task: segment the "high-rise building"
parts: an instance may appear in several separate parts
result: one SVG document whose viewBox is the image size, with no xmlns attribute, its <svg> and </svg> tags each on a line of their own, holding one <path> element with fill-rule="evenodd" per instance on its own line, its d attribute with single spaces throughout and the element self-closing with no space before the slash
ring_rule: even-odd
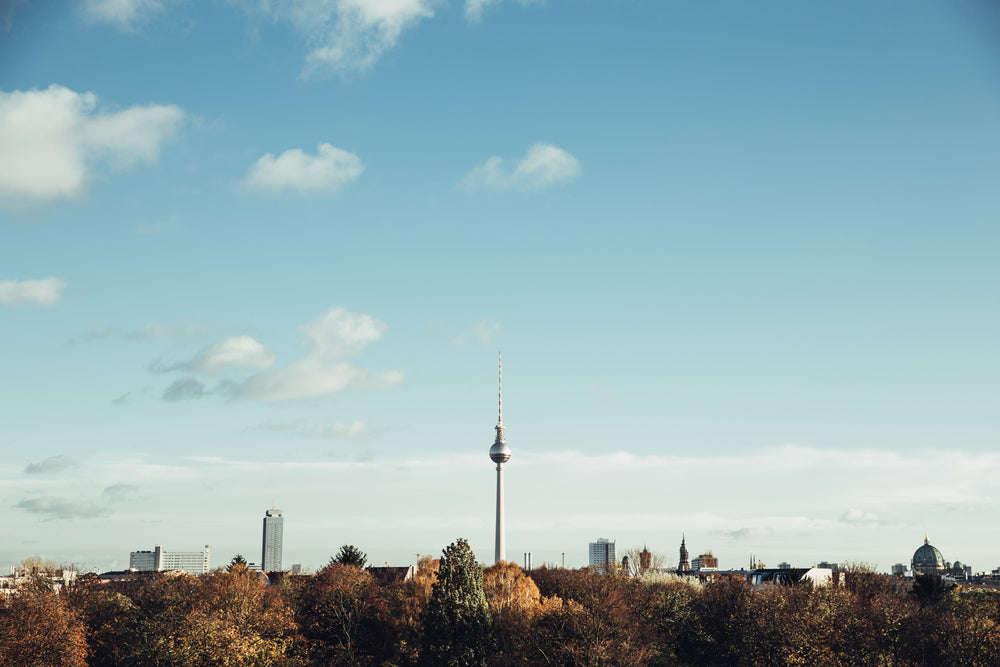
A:
<svg viewBox="0 0 1000 667">
<path fill-rule="evenodd" d="M 182 571 L 191 574 L 207 574 L 210 569 L 210 545 L 205 545 L 204 552 L 169 552 L 159 545 L 155 545 L 154 550 L 150 551 L 135 551 L 130 553 L 130 569 L 138 571 Z"/>
<path fill-rule="evenodd" d="M 281 510 L 273 507 L 266 512 L 263 522 L 261 569 L 265 572 L 282 571 L 283 518 Z"/>
<path fill-rule="evenodd" d="M 601 573 L 606 573 L 610 565 L 617 563 L 616 556 L 616 543 L 603 538 L 599 538 L 596 542 L 589 543 L 589 564 L 597 568 Z"/>
<path fill-rule="evenodd" d="M 502 364 L 498 364 L 498 423 L 495 428 L 496 432 L 495 441 L 489 451 L 489 456 L 496 465 L 497 478 L 496 495 L 495 559 L 496 563 L 505 559 L 504 495 L 503 478 L 503 464 L 510 459 L 511 451 L 506 443 L 502 421 Z"/>
</svg>

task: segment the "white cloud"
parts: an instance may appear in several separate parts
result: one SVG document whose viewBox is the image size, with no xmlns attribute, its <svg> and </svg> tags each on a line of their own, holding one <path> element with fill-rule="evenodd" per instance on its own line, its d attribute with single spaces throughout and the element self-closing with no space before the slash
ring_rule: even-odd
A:
<svg viewBox="0 0 1000 667">
<path fill-rule="evenodd" d="M 237 395 L 264 400 L 286 400 L 324 395 L 343 391 L 349 388 L 389 386 L 400 382 L 403 377 L 401 372 L 370 373 L 345 359 L 358 354 L 370 343 L 379 340 L 387 327 L 384 323 L 366 314 L 352 312 L 342 308 L 333 308 L 325 314 L 300 328 L 300 334 L 308 350 L 303 357 L 282 368 L 263 372 L 250 378 L 236 389 Z"/>
<path fill-rule="evenodd" d="M 524 157 L 511 170 L 505 166 L 503 158 L 493 156 L 467 174 L 460 183 L 460 187 L 469 191 L 483 188 L 504 189 L 511 188 L 528 190 L 545 188 L 557 183 L 573 179 L 580 173 L 579 161 L 568 152 L 551 144 L 537 143 L 532 146 Z"/>
<path fill-rule="evenodd" d="M 0 92 L 0 206 L 19 207 L 81 197 L 88 191 L 95 164 L 106 163 L 116 169 L 127 168 L 140 161 L 156 161 L 163 144 L 177 132 L 186 114 L 178 107 L 158 105 L 137 106 L 116 112 L 96 111 L 97 97 L 92 93 L 78 93 L 62 86 L 54 85 L 45 90 Z"/>
<path fill-rule="evenodd" d="M 134 30 L 137 26 L 147 21 L 151 15 L 164 9 L 161 1 L 155 0 L 85 0 L 83 6 L 83 12 L 88 19 L 95 23 L 107 23 L 127 32 Z"/>
<path fill-rule="evenodd" d="M 343 75 L 367 71 L 388 51 L 396 47 L 402 34 L 423 20 L 434 16 L 432 5 L 436 0 L 288 0 L 272 3 L 265 0 L 243 0 L 245 6 L 258 8 L 273 18 L 288 21 L 306 37 L 310 50 L 306 58 L 305 74 L 337 73 Z"/>
<path fill-rule="evenodd" d="M 66 283 L 63 279 L 55 277 L 48 277 L 41 279 L 20 281 L 16 280 L 0 281 L 0 304 L 9 305 L 32 304 L 50 306 L 57 304 L 61 299 L 61 291 L 66 287 Z"/>
<path fill-rule="evenodd" d="M 486 6 L 500 2 L 502 0 L 466 0 L 465 7 L 465 13 L 467 20 L 474 22 L 478 22 L 482 20 L 483 11 Z"/>
<path fill-rule="evenodd" d="M 463 345 L 473 343 L 477 343 L 482 346 L 489 346 L 496 334 L 500 331 L 501 323 L 497 320 L 491 320 L 487 319 L 480 322 L 471 328 L 459 332 L 453 340 L 454 344 Z"/>
<path fill-rule="evenodd" d="M 273 353 L 252 337 L 244 335 L 226 338 L 203 349 L 192 359 L 183 365 L 186 369 L 206 375 L 217 376 L 231 370 L 245 368 L 264 369 L 270 367 L 274 361 Z"/>
<path fill-rule="evenodd" d="M 253 164 L 243 184 L 249 188 L 276 191 L 291 189 L 301 192 L 320 191 L 336 191 L 357 179 L 364 170 L 364 166 L 357 155 L 326 143 L 320 143 L 316 155 L 308 155 L 299 149 L 289 149 L 276 157 L 270 153 L 265 154 Z"/>
<path fill-rule="evenodd" d="M 476 23 L 481 22 L 484 9 L 490 5 L 498 4 L 503 0 L 465 0 L 465 15 L 467 20 Z M 535 2 L 542 2 L 545 0 L 518 0 L 519 4 L 526 5 Z"/>
</svg>

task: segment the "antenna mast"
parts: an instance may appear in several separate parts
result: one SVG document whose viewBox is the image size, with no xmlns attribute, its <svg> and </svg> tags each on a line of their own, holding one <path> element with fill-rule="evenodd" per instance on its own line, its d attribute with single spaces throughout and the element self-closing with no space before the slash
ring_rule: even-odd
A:
<svg viewBox="0 0 1000 667">
<path fill-rule="evenodd" d="M 502 424 L 502 351 L 498 351 L 498 424 Z"/>
</svg>

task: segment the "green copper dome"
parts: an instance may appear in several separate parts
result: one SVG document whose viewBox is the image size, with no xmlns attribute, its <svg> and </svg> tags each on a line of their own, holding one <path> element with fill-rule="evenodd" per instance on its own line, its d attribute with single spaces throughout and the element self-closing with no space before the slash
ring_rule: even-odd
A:
<svg viewBox="0 0 1000 667">
<path fill-rule="evenodd" d="M 924 544 L 917 549 L 914 553 L 911 564 L 911 568 L 914 573 L 939 573 L 944 571 L 945 567 L 945 561 L 940 551 L 935 547 L 929 544 L 929 539 L 925 536 Z"/>
</svg>

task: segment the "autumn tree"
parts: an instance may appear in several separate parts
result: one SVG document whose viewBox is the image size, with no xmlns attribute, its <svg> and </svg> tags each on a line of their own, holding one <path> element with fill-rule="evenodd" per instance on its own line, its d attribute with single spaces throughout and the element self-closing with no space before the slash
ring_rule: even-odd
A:
<svg viewBox="0 0 1000 667">
<path fill-rule="evenodd" d="M 86 667 L 86 656 L 87 650 L 84 625 L 66 603 L 65 598 L 33 582 L 17 592 L 0 609 L 0 665 L 7 667 Z"/>
<path fill-rule="evenodd" d="M 627 557 L 629 565 L 629 574 L 633 576 L 639 576 L 651 571 L 657 571 L 664 568 L 666 563 L 666 558 L 663 554 L 649 551 L 644 545 L 642 548 L 634 547 L 630 548 L 625 551 L 624 556 Z"/>
<path fill-rule="evenodd" d="M 226 572 L 232 572 L 235 570 L 247 570 L 247 562 L 241 553 L 237 553 L 232 559 L 230 563 L 226 568 Z"/>
<path fill-rule="evenodd" d="M 204 665 L 272 666 L 293 664 L 292 651 L 296 628 L 291 611 L 267 581 L 266 576 L 259 572 L 236 568 L 231 572 L 216 571 L 199 579 L 200 587 L 193 610 L 189 617 L 192 644 L 198 649 Z"/>
<path fill-rule="evenodd" d="M 119 591 L 119 585 L 85 584 L 72 587 L 67 594 L 67 601 L 85 625 L 89 655 L 88 664 L 92 667 L 112 667 L 129 664 L 137 654 L 139 641 L 142 636 L 143 619 L 140 609 L 129 596 Z"/>
<path fill-rule="evenodd" d="M 492 638 L 490 633 L 491 617 L 483 587 L 483 572 L 465 539 L 460 538 L 446 548 L 441 559 L 437 577 L 423 620 L 424 634 L 422 661 L 425 665 L 460 667 L 483 665 L 492 648 Z"/>
<path fill-rule="evenodd" d="M 372 664 L 376 662 L 375 657 L 385 652 L 383 644 L 388 635 L 387 624 L 388 613 L 378 594 L 378 585 L 368 571 L 333 561 L 311 577 L 302 579 L 291 592 L 299 626 L 309 645 L 309 657 L 317 664 Z"/>
<path fill-rule="evenodd" d="M 341 546 L 339 551 L 335 557 L 331 558 L 331 563 L 336 563 L 340 565 L 351 566 L 355 567 L 359 569 L 363 569 L 367 562 L 367 554 L 363 552 L 355 546 L 346 544 Z"/>
<path fill-rule="evenodd" d="M 537 585 L 516 563 L 501 561 L 483 571 L 483 588 L 492 618 L 497 623 L 509 623 L 531 618 L 540 606 L 541 598 Z"/>
</svg>

